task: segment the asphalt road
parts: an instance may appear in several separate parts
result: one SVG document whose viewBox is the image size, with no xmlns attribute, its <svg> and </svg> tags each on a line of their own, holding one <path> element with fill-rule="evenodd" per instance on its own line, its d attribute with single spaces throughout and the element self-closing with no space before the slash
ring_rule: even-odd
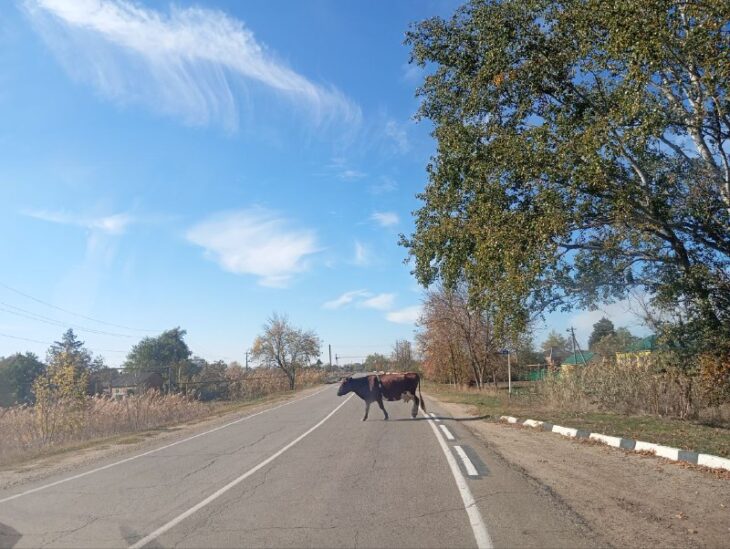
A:
<svg viewBox="0 0 730 549">
<path fill-rule="evenodd" d="M 84 466 L 76 471 L 0 491 L 0 547 L 489 547 L 577 547 L 597 544 L 573 514 L 543 488 L 471 435 L 462 418 L 409 419 L 410 403 L 385 403 L 392 419 L 383 422 L 381 411 L 373 405 L 368 422 L 361 421 L 365 405 L 355 396 L 337 398 L 335 385 L 208 430 L 191 433 L 173 443 Z M 440 413 L 426 397 L 429 412 Z"/>
</svg>

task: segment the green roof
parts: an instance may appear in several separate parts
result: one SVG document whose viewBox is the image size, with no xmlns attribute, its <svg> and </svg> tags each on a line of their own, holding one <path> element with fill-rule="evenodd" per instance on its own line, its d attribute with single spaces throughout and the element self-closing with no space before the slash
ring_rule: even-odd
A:
<svg viewBox="0 0 730 549">
<path fill-rule="evenodd" d="M 588 351 L 583 351 L 581 352 L 577 352 L 568 356 L 565 360 L 561 361 L 563 365 L 581 365 L 589 362 L 594 357 L 596 353 Z"/>
<path fill-rule="evenodd" d="M 650 335 L 632 344 L 627 347 L 626 352 L 633 352 L 652 351 L 656 350 L 657 346 L 657 335 Z"/>
</svg>

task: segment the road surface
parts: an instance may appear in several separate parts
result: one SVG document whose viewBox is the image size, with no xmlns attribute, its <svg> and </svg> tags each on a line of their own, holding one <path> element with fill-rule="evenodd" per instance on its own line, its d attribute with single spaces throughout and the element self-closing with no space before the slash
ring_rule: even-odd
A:
<svg viewBox="0 0 730 549">
<path fill-rule="evenodd" d="M 392 419 L 383 422 L 381 410 L 372 406 L 368 422 L 361 421 L 365 406 L 356 396 L 336 397 L 336 386 L 330 386 L 206 430 L 190 432 L 175 441 L 83 466 L 75 471 L 0 490 L 0 547 L 500 547 L 569 547 L 596 546 L 596 541 L 573 513 L 551 495 L 472 436 L 466 427 L 467 418 L 447 418 L 426 398 L 427 409 L 440 419 L 409 419 L 410 403 L 385 403 Z"/>
</svg>

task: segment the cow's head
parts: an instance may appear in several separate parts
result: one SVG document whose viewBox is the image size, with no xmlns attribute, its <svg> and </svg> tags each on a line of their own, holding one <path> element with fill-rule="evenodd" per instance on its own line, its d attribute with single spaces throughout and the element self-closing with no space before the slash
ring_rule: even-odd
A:
<svg viewBox="0 0 730 549">
<path fill-rule="evenodd" d="M 343 396 L 347 394 L 353 390 L 352 381 L 352 377 L 350 376 L 342 379 L 337 394 L 339 396 Z"/>
</svg>

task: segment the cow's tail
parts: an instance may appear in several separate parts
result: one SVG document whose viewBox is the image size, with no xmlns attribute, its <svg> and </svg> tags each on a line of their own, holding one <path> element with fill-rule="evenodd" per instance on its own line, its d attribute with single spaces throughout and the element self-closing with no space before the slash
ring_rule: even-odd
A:
<svg viewBox="0 0 730 549">
<path fill-rule="evenodd" d="M 418 384 L 418 389 L 420 404 L 421 408 L 425 414 L 426 410 L 424 400 L 421 393 L 421 380 L 419 375 Z"/>
</svg>

